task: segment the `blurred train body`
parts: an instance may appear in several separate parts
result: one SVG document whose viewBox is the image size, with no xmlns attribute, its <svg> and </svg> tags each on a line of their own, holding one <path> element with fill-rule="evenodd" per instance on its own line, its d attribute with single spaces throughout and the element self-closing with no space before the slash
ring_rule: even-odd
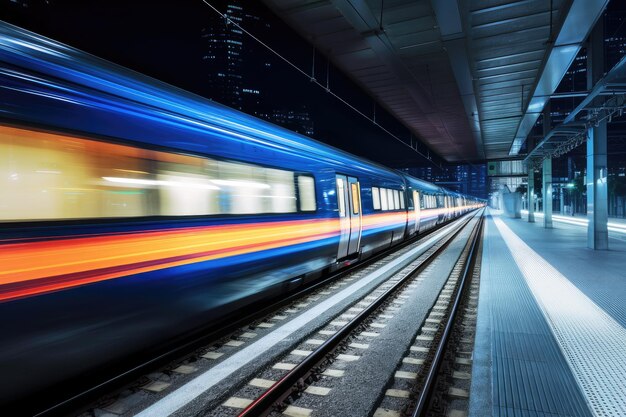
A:
<svg viewBox="0 0 626 417">
<path fill-rule="evenodd" d="M 3 101 L 0 117 L 0 361 L 0 403 L 16 402 L 52 386 L 102 372 L 121 358 L 155 352 L 253 302 L 278 295 L 349 264 L 357 262 L 483 204 L 475 199 L 460 195 L 359 158 L 7 24 L 0 22 L 0 85 Z"/>
</svg>

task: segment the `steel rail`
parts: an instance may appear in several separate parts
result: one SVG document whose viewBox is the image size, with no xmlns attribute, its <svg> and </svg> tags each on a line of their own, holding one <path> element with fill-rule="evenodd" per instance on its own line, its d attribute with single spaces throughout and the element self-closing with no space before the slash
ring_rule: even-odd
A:
<svg viewBox="0 0 626 417">
<path fill-rule="evenodd" d="M 448 340 L 453 328 L 458 308 L 460 304 L 465 290 L 466 283 L 471 279 L 467 278 L 473 274 L 478 251 L 479 242 L 482 236 L 482 230 L 484 222 L 484 215 L 481 214 L 480 219 L 472 239 L 470 249 L 466 259 L 460 284 L 459 284 L 455 299 L 444 330 L 436 351 L 430 368 L 415 406 L 412 417 L 425 417 L 429 410 L 429 405 L 433 394 L 440 369 L 447 346 Z"/>
<path fill-rule="evenodd" d="M 456 230 L 446 235 L 438 243 L 444 240 L 444 243 L 419 264 L 416 268 L 388 289 L 356 316 L 352 319 L 290 371 L 275 383 L 240 413 L 237 417 L 249 417 L 266 416 L 272 412 L 275 404 L 280 402 L 290 395 L 294 386 L 307 378 L 312 372 L 350 333 L 368 319 L 379 307 L 408 281 L 421 272 L 437 258 L 469 223 L 476 216 L 471 216 Z"/>
</svg>

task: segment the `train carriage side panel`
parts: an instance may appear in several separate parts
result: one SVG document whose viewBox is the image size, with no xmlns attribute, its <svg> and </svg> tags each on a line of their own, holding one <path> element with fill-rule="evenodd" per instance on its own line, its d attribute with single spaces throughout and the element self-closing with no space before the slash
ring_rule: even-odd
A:
<svg viewBox="0 0 626 417">
<path fill-rule="evenodd" d="M 363 216 L 360 254 L 360 258 L 364 259 L 401 241 L 403 237 L 406 220 L 406 216 L 400 206 L 399 198 L 402 187 L 402 178 L 394 173 L 387 170 L 387 172 L 356 172 L 351 175 L 358 176 L 360 189 L 361 207 Z M 384 198 L 383 204 L 381 207 L 381 198 Z M 393 205 L 388 205 L 390 200 Z"/>
</svg>

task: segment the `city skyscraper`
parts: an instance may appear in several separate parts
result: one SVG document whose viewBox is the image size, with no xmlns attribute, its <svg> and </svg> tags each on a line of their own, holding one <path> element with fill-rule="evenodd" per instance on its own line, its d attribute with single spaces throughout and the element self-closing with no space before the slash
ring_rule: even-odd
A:
<svg viewBox="0 0 626 417">
<path fill-rule="evenodd" d="M 206 43 L 206 53 L 202 56 L 207 68 L 207 82 L 209 83 L 212 99 L 223 104 L 282 126 L 290 130 L 309 136 L 314 136 L 314 123 L 310 113 L 305 106 L 291 108 L 285 103 L 272 103 L 271 92 L 266 91 L 270 74 L 274 68 L 273 59 L 264 48 L 259 45 L 235 25 L 234 22 L 261 39 L 268 38 L 272 26 L 261 17 L 249 11 L 246 3 L 240 0 L 231 0 L 226 3 L 225 19 L 216 14 L 212 16 L 206 27 L 202 29 L 202 37 Z"/>
<path fill-rule="evenodd" d="M 211 87 L 212 99 L 239 110 L 243 110 L 243 83 L 244 79 L 243 68 L 244 36 L 243 32 L 230 22 L 242 25 L 245 17 L 240 0 L 232 0 L 227 6 L 225 14 L 228 18 L 224 19 L 216 14 L 212 15 L 207 26 L 202 29 L 202 38 L 206 40 L 207 50 L 203 58 L 207 65 L 208 82 Z"/>
</svg>

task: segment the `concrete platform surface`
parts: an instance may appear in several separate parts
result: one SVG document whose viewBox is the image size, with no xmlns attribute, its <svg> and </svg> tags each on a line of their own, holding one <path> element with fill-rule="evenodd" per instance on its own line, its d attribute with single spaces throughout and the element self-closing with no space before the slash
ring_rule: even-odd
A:
<svg viewBox="0 0 626 417">
<path fill-rule="evenodd" d="M 626 416 L 626 242 L 620 239 L 611 239 L 609 251 L 594 251 L 586 248 L 586 229 L 575 224 L 555 223 L 555 229 L 544 229 L 541 222 L 530 224 L 523 220 L 502 218 L 492 210 L 487 219 L 485 230 L 477 329 L 470 404 L 470 416 Z"/>
</svg>

